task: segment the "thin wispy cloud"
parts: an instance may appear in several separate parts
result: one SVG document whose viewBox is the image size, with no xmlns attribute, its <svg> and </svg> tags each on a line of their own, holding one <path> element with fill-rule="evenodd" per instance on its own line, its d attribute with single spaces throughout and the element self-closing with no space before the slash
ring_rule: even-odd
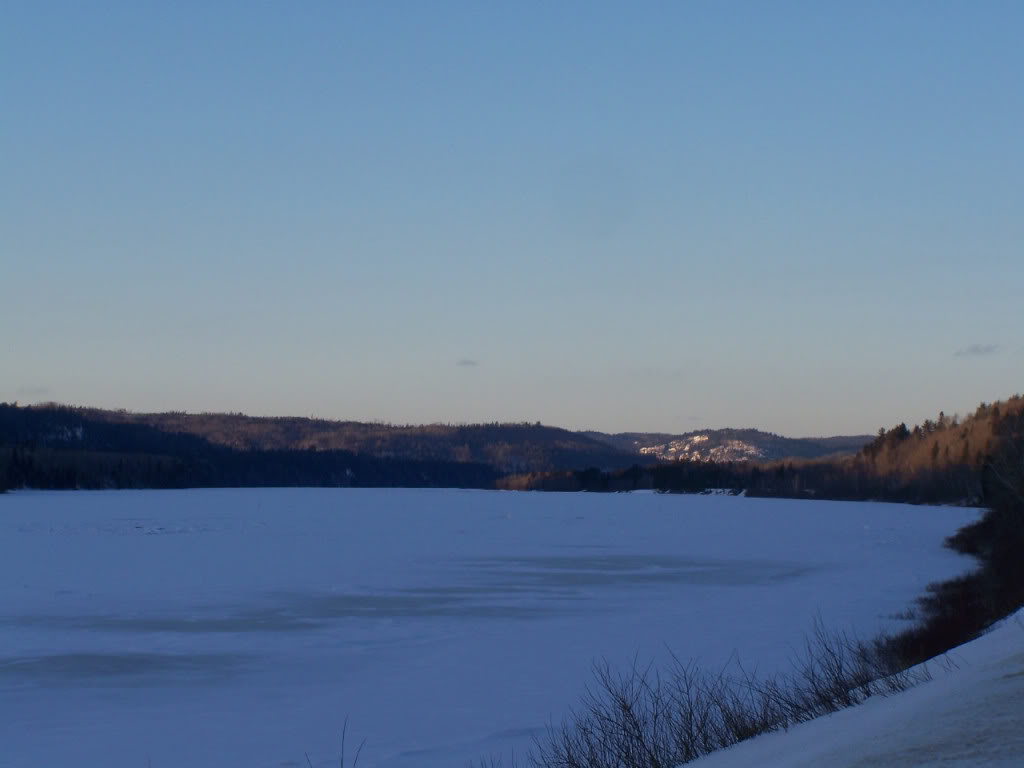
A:
<svg viewBox="0 0 1024 768">
<path fill-rule="evenodd" d="M 973 357 L 988 356 L 994 354 L 999 351 L 999 346 L 992 344 L 985 344 L 975 343 L 962 348 L 953 353 L 955 357 Z"/>
<path fill-rule="evenodd" d="M 467 358 L 463 358 L 458 360 L 456 364 L 459 367 L 470 368 L 479 366 L 479 361 L 475 359 Z"/>
</svg>

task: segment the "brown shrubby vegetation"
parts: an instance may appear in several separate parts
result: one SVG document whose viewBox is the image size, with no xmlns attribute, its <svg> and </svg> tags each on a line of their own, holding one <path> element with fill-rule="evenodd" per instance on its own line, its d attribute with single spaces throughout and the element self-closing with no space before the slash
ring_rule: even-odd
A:
<svg viewBox="0 0 1024 768">
<path fill-rule="evenodd" d="M 578 707 L 539 738 L 527 760 L 536 768 L 673 768 L 763 733 L 780 730 L 856 705 L 872 697 L 900 692 L 929 677 L 927 667 L 910 671 L 901 666 L 882 642 L 863 643 L 846 634 L 827 631 L 819 620 L 787 672 L 765 678 L 747 670 L 736 660 L 715 672 L 675 659 L 668 669 L 659 671 L 634 665 L 618 673 L 606 661 L 594 665 L 593 684 L 586 690 Z"/>
</svg>

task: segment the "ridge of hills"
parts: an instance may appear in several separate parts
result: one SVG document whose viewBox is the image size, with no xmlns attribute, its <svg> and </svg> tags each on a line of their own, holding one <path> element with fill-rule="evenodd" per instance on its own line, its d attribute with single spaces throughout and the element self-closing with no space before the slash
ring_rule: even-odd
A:
<svg viewBox="0 0 1024 768">
<path fill-rule="evenodd" d="M 400 425 L 294 417 L 257 417 L 236 413 L 147 413 L 47 404 L 15 408 L 22 417 L 0 420 L 0 444 L 32 442 L 53 447 L 87 450 L 137 450 L 142 428 L 148 429 L 144 451 L 163 452 L 160 435 L 165 435 L 169 445 L 179 447 L 186 435 L 237 452 L 344 452 L 383 459 L 482 464 L 507 473 L 597 468 L 612 471 L 663 460 L 738 461 L 750 459 L 809 458 L 857 450 L 871 440 L 871 436 L 804 439 L 786 438 L 752 429 L 708 430 L 686 434 L 577 432 L 536 423 L 520 423 Z M 682 454 L 673 447 L 681 441 L 697 444 L 700 450 Z"/>
<path fill-rule="evenodd" d="M 581 433 L 626 451 L 665 461 L 711 461 L 715 462 L 820 458 L 831 455 L 856 453 L 873 440 L 874 435 L 790 438 L 752 428 L 741 429 L 726 428 L 692 431 L 680 434 L 632 432 L 610 434 L 590 431 Z"/>
<path fill-rule="evenodd" d="M 987 500 L 992 487 L 999 487 L 1001 476 L 1013 476 L 1024 463 L 1024 398 L 1018 393 L 1002 401 L 980 404 L 974 412 L 962 418 L 942 413 L 911 428 L 904 423 L 879 431 L 875 438 L 853 453 L 837 453 L 811 458 L 779 458 L 749 457 L 745 460 L 681 460 L 686 455 L 679 450 L 680 460 L 659 462 L 617 471 L 580 470 L 503 476 L 499 486 L 508 489 L 614 491 L 646 489 L 673 492 L 703 492 L 708 489 L 753 495 L 801 498 L 872 499 L 918 503 L 953 503 L 980 504 Z M 842 438 L 821 440 L 826 445 L 836 445 Z"/>
<path fill-rule="evenodd" d="M 344 453 L 398 461 L 422 461 L 486 465 L 501 473 L 591 467 L 613 470 L 627 468 L 640 460 L 638 455 L 569 430 L 537 424 L 399 425 L 293 417 L 255 417 L 237 413 L 139 413 L 47 404 L 19 408 L 24 431 L 14 441 L 32 440 L 56 447 L 77 446 L 85 450 L 108 450 L 116 448 L 121 435 L 145 430 L 157 444 L 163 435 L 168 441 L 192 438 L 215 447 L 245 454 L 272 452 L 313 453 Z M 7 422 L 0 419 L 0 444 L 12 441 Z"/>
<path fill-rule="evenodd" d="M 756 430 L 708 430 L 684 434 L 575 432 L 538 423 L 411 426 L 288 417 L 252 417 L 241 414 L 135 413 L 49 404 L 28 406 L 0 403 L 0 488 L 122 488 L 268 486 L 446 487 L 605 491 L 646 489 L 697 492 L 710 488 L 762 495 L 831 498 L 870 498 L 923 502 L 974 502 L 983 496 L 983 470 L 1007 440 L 1016 440 L 1024 401 L 1019 396 L 981 407 L 962 421 L 942 415 L 910 430 L 904 423 L 882 431 L 869 443 L 867 437 L 787 438 Z"/>
</svg>

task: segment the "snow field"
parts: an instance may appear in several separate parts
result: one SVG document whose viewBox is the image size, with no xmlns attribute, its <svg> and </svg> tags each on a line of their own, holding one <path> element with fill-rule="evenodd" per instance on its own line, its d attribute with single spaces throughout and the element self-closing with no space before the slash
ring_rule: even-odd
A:
<svg viewBox="0 0 1024 768">
<path fill-rule="evenodd" d="M 901 625 L 893 616 L 906 608 L 928 583 L 970 568 L 971 561 L 941 548 L 943 538 L 979 515 L 975 509 L 647 494 L 544 494 L 423 490 L 246 489 L 136 492 L 14 493 L 0 499 L 0 767 L 55 765 L 173 768 L 304 766 L 306 751 L 315 766 L 338 765 L 342 722 L 349 715 L 348 748 L 367 738 L 359 766 L 386 768 L 459 766 L 488 755 L 526 752 L 534 735 L 576 703 L 596 658 L 621 666 L 675 655 L 718 668 L 733 654 L 765 674 L 785 667 L 818 612 L 827 626 L 867 635 Z"/>
</svg>

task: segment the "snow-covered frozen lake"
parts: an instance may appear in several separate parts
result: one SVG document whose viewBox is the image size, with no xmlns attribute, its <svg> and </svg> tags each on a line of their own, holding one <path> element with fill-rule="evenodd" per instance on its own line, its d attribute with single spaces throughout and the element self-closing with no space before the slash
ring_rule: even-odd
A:
<svg viewBox="0 0 1024 768">
<path fill-rule="evenodd" d="M 942 539 L 980 514 L 974 509 L 646 494 L 554 494 L 435 490 L 263 489 L 118 492 L 17 493 L 0 496 L 0 765 L 11 768 L 73 765 L 77 768 L 268 768 L 275 766 L 338 765 L 342 722 L 349 715 L 348 761 L 358 740 L 367 738 L 359 766 L 386 768 L 466 767 L 470 760 L 527 749 L 534 734 L 576 702 L 596 658 L 620 666 L 677 656 L 719 667 L 733 654 L 762 671 L 783 667 L 818 612 L 829 626 L 868 635 L 900 624 L 893 616 L 907 608 L 927 583 L 969 568 L 970 561 L 941 548 Z"/>
</svg>

